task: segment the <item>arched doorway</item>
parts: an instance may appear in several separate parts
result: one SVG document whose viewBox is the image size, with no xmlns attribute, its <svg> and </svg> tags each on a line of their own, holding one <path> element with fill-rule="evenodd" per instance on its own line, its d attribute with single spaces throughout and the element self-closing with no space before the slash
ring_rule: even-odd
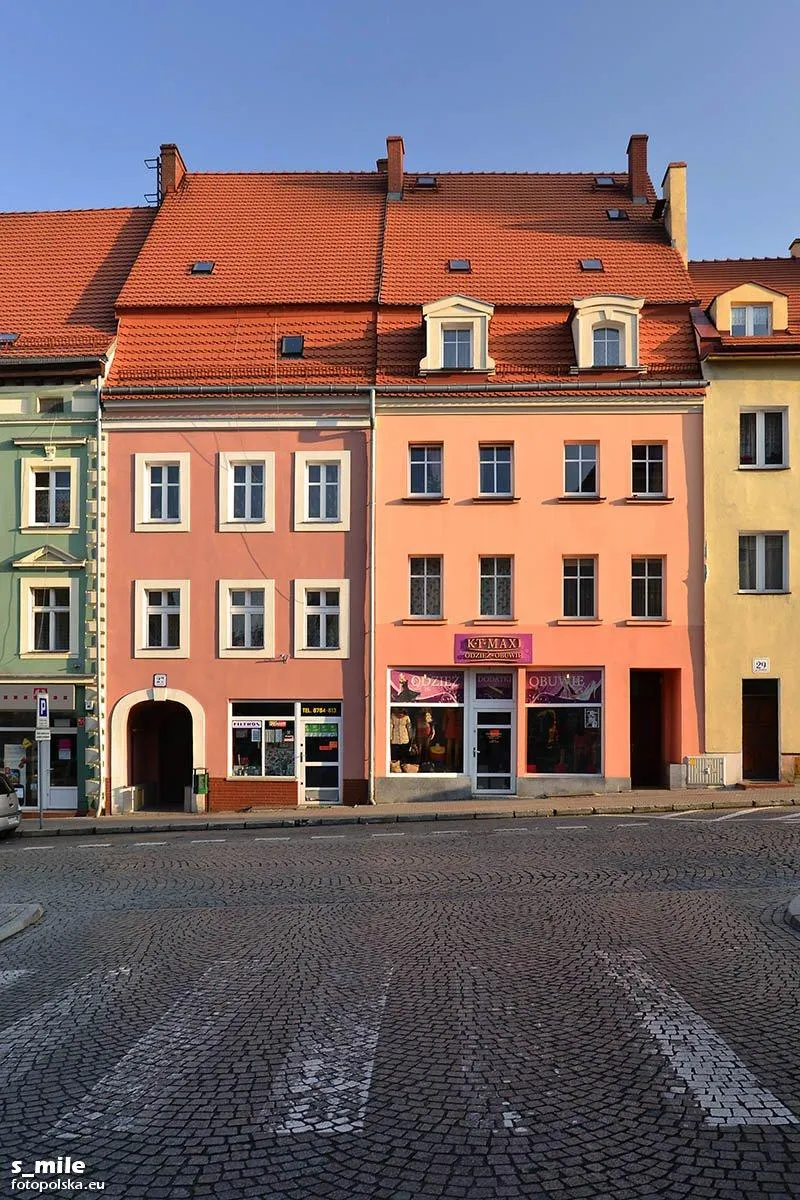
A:
<svg viewBox="0 0 800 1200">
<path fill-rule="evenodd" d="M 128 718 L 128 766 L 129 784 L 143 789 L 144 808 L 181 811 L 185 808 L 186 788 L 192 784 L 192 752 L 193 740 L 192 715 L 183 704 L 172 700 L 147 700 L 132 706 Z"/>
</svg>

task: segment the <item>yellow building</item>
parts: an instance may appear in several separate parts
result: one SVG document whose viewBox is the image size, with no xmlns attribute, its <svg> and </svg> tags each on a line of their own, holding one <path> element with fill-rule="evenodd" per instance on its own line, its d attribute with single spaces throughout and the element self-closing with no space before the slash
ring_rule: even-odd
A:
<svg viewBox="0 0 800 1200">
<path fill-rule="evenodd" d="M 693 262 L 688 265 L 701 305 L 694 314 L 706 378 L 711 382 L 704 407 L 705 597 L 705 745 L 707 754 L 724 757 L 724 781 L 794 779 L 800 753 L 800 483 L 800 239 L 792 244 L 790 258 Z"/>
</svg>

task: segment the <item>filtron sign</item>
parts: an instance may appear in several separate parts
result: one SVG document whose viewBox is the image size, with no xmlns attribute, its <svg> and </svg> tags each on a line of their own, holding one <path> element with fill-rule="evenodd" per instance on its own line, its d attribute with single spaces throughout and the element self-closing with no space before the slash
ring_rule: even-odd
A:
<svg viewBox="0 0 800 1200">
<path fill-rule="evenodd" d="M 487 635 L 455 634 L 454 661 L 463 664 L 492 662 L 500 662 L 512 664 L 530 664 L 533 660 L 533 635 L 529 633 L 517 634 Z"/>
</svg>

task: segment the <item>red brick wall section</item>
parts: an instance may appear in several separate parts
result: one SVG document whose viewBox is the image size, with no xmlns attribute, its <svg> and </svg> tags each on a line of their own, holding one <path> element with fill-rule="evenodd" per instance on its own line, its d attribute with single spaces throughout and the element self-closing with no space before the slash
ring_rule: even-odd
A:
<svg viewBox="0 0 800 1200">
<path fill-rule="evenodd" d="M 296 780 L 264 780 L 243 778 L 234 780 L 212 777 L 209 782 L 208 812 L 240 812 L 247 809 L 294 807 L 298 806 L 298 785 Z"/>
<path fill-rule="evenodd" d="M 368 805 L 368 781 L 364 779 L 343 779 L 342 799 L 343 805 L 352 806 Z"/>
</svg>

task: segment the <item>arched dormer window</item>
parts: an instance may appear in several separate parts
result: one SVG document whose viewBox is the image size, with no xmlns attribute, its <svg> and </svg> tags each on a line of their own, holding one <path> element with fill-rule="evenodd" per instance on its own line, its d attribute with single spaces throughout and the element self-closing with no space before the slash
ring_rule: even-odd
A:
<svg viewBox="0 0 800 1200">
<path fill-rule="evenodd" d="M 639 320 L 644 298 L 614 295 L 597 295 L 573 300 L 574 312 L 571 323 L 578 370 L 628 369 L 641 370 L 639 359 Z"/>
<path fill-rule="evenodd" d="M 617 367 L 622 365 L 621 350 L 621 343 L 622 337 L 620 329 L 614 326 L 595 326 L 593 330 L 593 367 Z"/>
<path fill-rule="evenodd" d="M 420 374 L 438 371 L 461 371 L 492 372 L 496 366 L 488 351 L 488 330 L 494 307 L 478 300 L 460 295 L 453 295 L 423 306 L 422 310 L 426 332 L 426 354 L 420 363 Z"/>
</svg>

